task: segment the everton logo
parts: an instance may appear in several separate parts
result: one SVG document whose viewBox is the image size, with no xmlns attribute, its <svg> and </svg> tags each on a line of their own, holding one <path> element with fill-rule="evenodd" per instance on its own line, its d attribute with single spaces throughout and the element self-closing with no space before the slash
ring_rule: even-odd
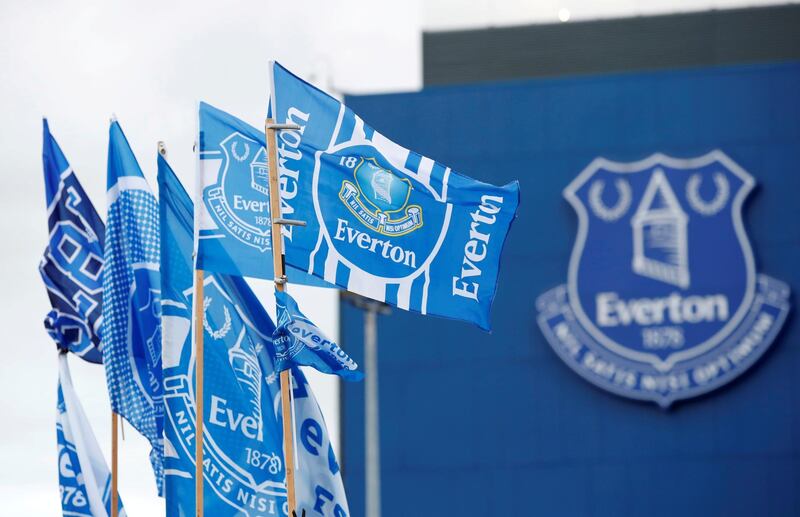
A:
<svg viewBox="0 0 800 517">
<path fill-rule="evenodd" d="M 376 232 L 388 236 L 401 236 L 413 231 L 422 225 L 422 211 L 418 205 L 407 206 L 412 188 L 410 180 L 396 176 L 393 172 L 380 166 L 375 158 L 366 158 L 360 157 L 354 171 L 355 182 L 343 181 L 339 197 L 351 212 L 364 224 Z M 356 157 L 342 157 L 342 161 L 355 163 Z M 392 218 L 397 214 L 400 218 Z"/>
<path fill-rule="evenodd" d="M 217 225 L 229 235 L 245 244 L 264 251 L 271 248 L 271 228 L 269 208 L 268 171 L 266 151 L 259 143 L 238 133 L 233 133 L 220 143 L 223 156 L 223 160 L 216 184 L 205 189 L 204 198 L 207 208 Z"/>
<path fill-rule="evenodd" d="M 219 284 L 215 277 L 207 277 L 204 284 L 203 323 L 208 364 L 217 364 L 213 375 L 207 375 L 204 382 L 206 401 L 204 460 L 207 484 L 221 502 L 238 516 L 286 515 L 285 470 L 280 452 L 280 437 L 271 431 L 279 428 L 276 415 L 277 379 L 268 363 L 264 363 L 268 338 L 259 332 L 230 297 L 225 286 Z M 190 338 L 192 289 L 185 291 L 186 298 L 181 300 L 167 300 L 165 304 L 165 319 L 164 400 L 168 408 L 166 422 L 168 467 L 174 469 L 184 469 L 194 461 L 196 419 L 195 406 L 194 350 Z M 191 476 L 187 471 L 181 471 L 180 477 Z"/>
<path fill-rule="evenodd" d="M 742 205 L 755 183 L 752 177 L 723 153 L 716 151 L 696 159 L 680 160 L 658 154 L 638 163 L 618 163 L 598 158 L 565 189 L 564 195 L 579 215 L 578 233 L 570 261 L 567 283 L 544 294 L 537 300 L 538 322 L 551 346 L 577 373 L 601 387 L 624 396 L 655 401 L 662 406 L 712 390 L 739 375 L 765 352 L 782 326 L 788 310 L 788 285 L 756 272 L 753 253 L 742 220 Z"/>
<path fill-rule="evenodd" d="M 129 299 L 130 303 L 128 328 L 131 335 L 128 340 L 128 354 L 134 378 L 140 388 L 141 393 L 147 396 L 158 412 L 163 411 L 163 407 L 160 403 L 162 397 L 161 302 L 161 294 L 160 289 L 152 287 L 160 285 L 154 264 L 138 263 L 133 265 L 134 276 Z M 134 352 L 132 343 L 144 343 L 144 355 Z"/>
<path fill-rule="evenodd" d="M 316 161 L 313 197 L 320 226 L 330 248 L 339 260 L 350 268 L 386 280 L 404 280 L 416 278 L 423 273 L 441 246 L 448 227 L 452 206 L 440 201 L 439 185 L 432 186 L 419 175 L 393 161 L 368 142 L 357 144 L 346 142 L 316 156 Z M 327 186 L 319 181 L 320 177 L 341 177 L 337 199 L 319 191 Z M 423 225 L 423 212 L 428 223 Z M 437 201 L 431 202 L 430 193 Z"/>
</svg>

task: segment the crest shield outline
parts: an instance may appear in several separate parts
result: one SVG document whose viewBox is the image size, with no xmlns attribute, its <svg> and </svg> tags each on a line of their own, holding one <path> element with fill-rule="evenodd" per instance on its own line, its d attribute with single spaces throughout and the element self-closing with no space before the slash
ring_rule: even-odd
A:
<svg viewBox="0 0 800 517">
<path fill-rule="evenodd" d="M 597 157 L 562 192 L 578 216 L 578 230 L 570 258 L 567 283 L 545 292 L 537 299 L 538 323 L 551 348 L 577 373 L 600 388 L 629 398 L 651 400 L 663 406 L 713 390 L 743 373 L 767 350 L 782 327 L 790 307 L 788 285 L 756 271 L 754 255 L 743 222 L 743 205 L 756 183 L 752 176 L 718 149 L 696 158 L 680 159 L 658 153 L 637 162 L 621 163 Z"/>
<path fill-rule="evenodd" d="M 223 233 L 263 252 L 271 248 L 271 219 L 269 211 L 269 191 L 266 150 L 260 143 L 237 132 L 233 132 L 218 144 L 222 154 L 222 161 L 215 182 L 203 190 L 203 200 L 210 215 Z M 251 192 L 255 194 L 248 198 L 242 195 Z"/>
<path fill-rule="evenodd" d="M 754 296 L 756 275 L 753 252 L 742 221 L 742 206 L 756 183 L 751 176 L 723 153 L 716 150 L 698 158 L 680 159 L 657 153 L 641 161 L 626 163 L 597 158 L 564 189 L 564 196 L 578 214 L 578 232 L 570 258 L 567 283 L 571 305 L 580 324 L 593 338 L 613 352 L 633 361 L 651 363 L 657 370 L 668 371 L 677 363 L 689 359 L 711 349 L 727 336 L 741 323 Z M 740 251 L 740 265 L 745 274 L 739 295 L 729 302 L 726 319 L 704 339 L 695 339 L 686 343 L 687 348 L 662 355 L 632 349 L 601 329 L 596 317 L 592 317 L 585 301 L 588 294 L 582 286 L 585 282 L 587 273 L 582 267 L 582 260 L 592 237 L 593 222 L 595 233 L 608 237 L 597 229 L 598 222 L 609 223 L 593 213 L 591 201 L 587 201 L 592 181 L 597 182 L 604 173 L 630 181 L 634 175 L 650 174 L 649 178 L 643 178 L 644 194 L 652 190 L 651 185 L 666 182 L 672 194 L 679 198 L 695 175 L 719 174 L 720 169 L 740 182 L 725 202 L 713 216 L 719 218 L 716 222 L 727 222 L 735 239 L 736 248 Z M 641 293 L 637 298 L 650 299 L 667 297 L 673 292 L 678 292 L 684 299 L 693 294 L 691 281 L 665 282 L 663 278 L 649 278 L 635 272 L 638 257 L 631 253 L 629 260 L 619 259 L 631 273 L 629 280 L 638 291 L 642 282 L 663 286 L 663 295 L 656 294 L 657 288 L 651 290 L 651 297 Z M 628 229 L 640 213 L 642 198 L 637 199 L 635 186 L 626 214 L 621 214 L 611 223 Z M 683 231 L 691 234 L 693 219 L 708 216 L 694 212 L 684 199 L 678 199 L 689 227 Z M 688 241 L 689 262 L 686 273 L 692 270 L 691 255 L 707 255 L 694 249 L 691 243 L 702 240 L 690 237 Z M 643 238 L 636 235 L 635 227 L 630 229 L 630 245 L 635 248 Z M 681 173 L 687 177 L 677 180 L 669 177 Z M 714 295 L 709 292 L 700 295 Z M 643 192 L 640 184 L 638 191 Z"/>
</svg>

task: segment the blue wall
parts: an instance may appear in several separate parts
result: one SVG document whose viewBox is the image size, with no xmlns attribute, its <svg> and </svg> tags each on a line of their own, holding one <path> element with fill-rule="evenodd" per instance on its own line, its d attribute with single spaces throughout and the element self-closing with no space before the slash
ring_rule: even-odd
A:
<svg viewBox="0 0 800 517">
<path fill-rule="evenodd" d="M 793 305 L 800 290 L 800 63 L 783 64 L 433 88 L 420 93 L 349 97 L 347 104 L 388 137 L 478 179 L 501 185 L 517 177 L 522 183 L 522 205 L 503 256 L 499 289 L 492 316 L 494 331 L 491 335 L 465 324 L 396 311 L 379 321 L 383 516 L 483 515 L 680 516 L 697 515 L 800 515 L 800 329 L 793 313 L 767 355 L 736 381 L 704 397 L 678 403 L 669 409 L 616 397 L 585 382 L 554 354 L 535 323 L 535 297 L 564 281 L 578 220 L 560 192 L 595 156 L 630 162 L 657 152 L 688 158 L 720 148 L 755 177 L 759 185 L 745 205 L 745 222 L 756 253 L 757 270 L 791 284 Z M 364 516 L 363 384 L 344 383 L 343 463 L 352 516 Z M 363 362 L 361 313 L 342 304 L 342 344 L 358 362 Z"/>
</svg>

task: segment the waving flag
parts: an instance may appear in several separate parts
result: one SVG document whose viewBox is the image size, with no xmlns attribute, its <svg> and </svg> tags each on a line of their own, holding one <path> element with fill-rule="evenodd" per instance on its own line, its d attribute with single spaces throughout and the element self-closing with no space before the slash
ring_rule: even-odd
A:
<svg viewBox="0 0 800 517">
<path fill-rule="evenodd" d="M 334 342 L 328 339 L 320 329 L 301 312 L 296 302 L 288 293 L 276 290 L 276 303 L 278 319 L 278 325 L 273 335 L 273 340 L 276 353 L 276 371 L 282 371 L 288 369 L 295 365 L 303 365 L 310 366 L 324 373 L 331 373 L 336 374 L 347 380 L 359 380 L 363 379 L 363 374 L 357 370 L 358 365 Z"/>
<path fill-rule="evenodd" d="M 246 516 L 285 515 L 287 508 L 278 379 L 271 336 L 275 326 L 242 278 L 218 274 L 205 274 L 203 299 L 205 344 L 204 501 L 206 515 L 241 515 Z M 191 247 L 193 235 L 191 200 L 166 162 L 159 156 L 159 179 L 162 251 L 165 404 L 167 413 L 165 433 L 165 467 L 167 516 L 195 515 L 194 464 L 195 439 L 194 349 L 191 337 L 193 286 Z M 295 368 L 293 390 L 298 439 L 297 450 L 299 467 L 296 471 L 298 514 L 305 508 L 307 515 L 347 516 L 349 512 L 339 470 L 320 411 L 303 374 Z"/>
<path fill-rule="evenodd" d="M 101 323 L 104 226 L 49 129 L 46 118 L 43 122 L 43 158 L 49 234 L 49 242 L 39 266 L 40 273 L 47 289 L 52 308 L 45 320 L 45 327 L 53 338 L 59 349 L 72 352 L 92 363 L 102 363 L 100 331 Z"/>
<path fill-rule="evenodd" d="M 108 157 L 108 220 L 105 247 L 106 270 L 103 284 L 105 296 L 103 311 L 104 362 L 112 409 L 124 417 L 151 442 L 152 450 L 150 456 L 160 495 L 163 481 L 163 413 L 161 357 L 161 295 L 158 204 L 147 183 L 118 122 L 111 123 Z"/>
<path fill-rule="evenodd" d="M 59 356 L 59 375 L 57 417 L 57 430 L 59 477 L 62 511 L 64 516 L 106 517 L 110 515 L 111 495 L 111 476 L 99 446 L 84 413 L 73 387 L 66 354 L 62 352 Z M 119 516 L 126 516 L 125 512 L 120 501 L 119 506 Z"/>
<path fill-rule="evenodd" d="M 199 116 L 199 179 L 202 198 L 197 219 L 199 223 L 197 265 L 199 269 L 236 275 L 272 279 L 274 275 L 272 256 L 272 244 L 267 157 L 264 130 L 259 130 L 232 116 L 201 102 Z M 328 287 L 333 286 L 300 270 L 289 267 L 285 273 L 292 283 Z M 291 231 L 292 227 L 286 227 L 284 231 Z"/>
<path fill-rule="evenodd" d="M 298 125 L 299 130 L 281 131 L 277 144 L 282 198 L 282 217 L 301 219 L 309 225 L 283 235 L 286 262 L 352 292 L 408 310 L 474 322 L 482 328 L 489 330 L 489 313 L 496 290 L 501 251 L 519 202 L 518 181 L 500 188 L 470 179 L 431 159 L 404 148 L 374 130 L 340 102 L 298 78 L 275 62 L 271 68 L 273 80 L 271 105 L 277 122 Z"/>
</svg>

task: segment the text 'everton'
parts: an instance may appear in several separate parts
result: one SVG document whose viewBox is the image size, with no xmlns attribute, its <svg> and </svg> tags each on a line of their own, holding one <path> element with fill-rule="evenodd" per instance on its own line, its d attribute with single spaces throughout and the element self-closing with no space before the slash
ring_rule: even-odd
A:
<svg viewBox="0 0 800 517">
<path fill-rule="evenodd" d="M 460 276 L 452 276 L 452 294 L 477 300 L 479 285 L 476 281 L 466 281 L 465 278 L 480 277 L 481 270 L 477 265 L 485 259 L 490 238 L 490 230 L 486 225 L 493 225 L 496 221 L 496 214 L 500 212 L 501 208 L 491 202 L 502 205 L 503 197 L 484 195 L 481 199 L 481 206 L 470 214 L 472 220 L 470 224 L 469 239 L 465 245 L 463 263 Z"/>
<path fill-rule="evenodd" d="M 353 242 L 360 248 L 376 254 L 385 259 L 390 260 L 396 263 L 401 263 L 411 268 L 416 268 L 416 256 L 414 252 L 392 244 L 390 240 L 377 239 L 364 232 L 349 226 L 348 222 L 342 219 L 338 219 L 337 228 L 334 239 L 352 244 Z"/>
</svg>

